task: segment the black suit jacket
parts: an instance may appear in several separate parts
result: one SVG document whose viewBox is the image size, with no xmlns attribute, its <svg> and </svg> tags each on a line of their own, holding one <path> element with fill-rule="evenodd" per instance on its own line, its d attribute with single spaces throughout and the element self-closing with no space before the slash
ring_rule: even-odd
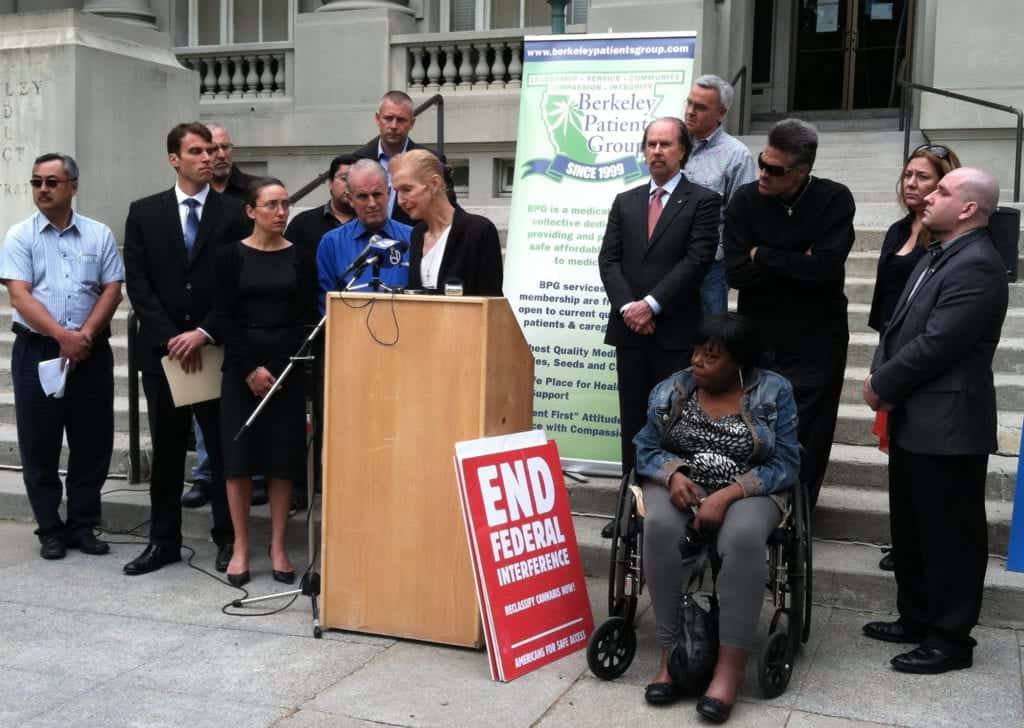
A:
<svg viewBox="0 0 1024 728">
<path fill-rule="evenodd" d="M 715 192 L 690 182 L 683 176 L 666 202 L 650 240 L 647 239 L 647 218 L 650 187 L 648 183 L 619 194 L 612 204 L 599 258 L 599 269 L 611 306 L 604 343 L 616 346 L 638 348 L 656 344 L 665 350 L 684 350 L 690 348 L 702 315 L 700 291 L 702 281 L 713 260 L 718 243 L 721 197 Z M 619 312 L 624 304 L 643 298 L 650 294 L 662 308 L 656 317 L 654 336 L 641 336 L 628 329 Z"/>
<path fill-rule="evenodd" d="M 872 386 L 882 399 L 896 406 L 889 418 L 891 438 L 896 445 L 911 452 L 923 454 L 959 455 L 991 453 L 996 449 L 997 414 L 992 365 L 1008 303 L 1008 287 L 1004 264 L 986 230 L 981 228 L 955 239 L 936 262 L 926 255 L 912 273 L 877 349 L 872 366 Z M 912 299 L 909 294 L 922 272 L 928 271 Z"/>
<path fill-rule="evenodd" d="M 213 310 L 214 293 L 216 284 L 215 265 L 216 253 L 223 244 L 247 237 L 250 228 L 239 201 L 210 190 L 203 209 L 192 257 L 187 259 L 176 196 L 173 188 L 131 203 L 125 226 L 124 246 L 127 292 L 140 323 L 139 364 L 143 372 L 161 372 L 159 360 L 166 352 L 166 344 L 169 339 L 187 330 L 202 328 L 220 342 L 220 327 Z"/>
<path fill-rule="evenodd" d="M 490 220 L 482 216 L 471 214 L 460 208 L 456 207 L 440 267 L 436 287 L 443 291 L 445 283 L 452 279 L 462 280 L 464 296 L 501 296 L 503 279 L 502 256 L 497 230 Z M 409 277 L 408 288 L 413 289 L 422 288 L 421 265 L 426 224 L 420 221 L 411 232 Z"/>
<path fill-rule="evenodd" d="M 352 153 L 357 159 L 371 159 L 378 162 L 379 135 Z M 450 169 L 447 165 L 445 155 L 440 155 L 440 160 L 443 166 L 448 199 L 453 205 L 457 205 L 454 189 L 454 180 Z M 398 204 L 397 199 L 390 218 L 413 227 L 417 221 L 412 220 L 408 215 Z M 436 150 L 414 142 L 410 137 L 406 150 L 423 149 L 437 155 Z"/>
</svg>

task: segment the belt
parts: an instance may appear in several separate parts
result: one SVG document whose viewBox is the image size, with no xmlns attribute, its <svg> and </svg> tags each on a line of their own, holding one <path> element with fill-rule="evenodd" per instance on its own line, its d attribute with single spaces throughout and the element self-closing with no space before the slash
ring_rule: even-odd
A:
<svg viewBox="0 0 1024 728">
<path fill-rule="evenodd" d="M 40 334 L 21 324 L 13 321 L 12 326 L 12 331 L 17 335 L 30 337 L 48 341 L 56 341 L 51 337 Z"/>
</svg>

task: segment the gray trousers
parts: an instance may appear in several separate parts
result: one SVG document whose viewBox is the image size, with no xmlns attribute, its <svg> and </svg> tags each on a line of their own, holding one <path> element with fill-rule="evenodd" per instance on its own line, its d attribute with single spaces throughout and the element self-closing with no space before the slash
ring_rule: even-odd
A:
<svg viewBox="0 0 1024 728">
<path fill-rule="evenodd" d="M 717 536 L 717 549 L 722 561 L 717 587 L 720 607 L 720 644 L 747 650 L 752 648 L 763 601 L 767 576 L 766 541 L 782 517 L 779 508 L 768 496 L 756 496 L 733 502 L 727 509 Z M 671 503 L 668 489 L 658 484 L 646 484 L 642 488 L 645 508 L 643 553 L 645 577 L 655 613 L 657 642 L 663 648 L 672 647 L 676 636 L 678 609 L 682 594 L 690 577 L 693 562 L 683 563 L 678 546 L 692 515 L 688 509 L 682 512 Z"/>
</svg>

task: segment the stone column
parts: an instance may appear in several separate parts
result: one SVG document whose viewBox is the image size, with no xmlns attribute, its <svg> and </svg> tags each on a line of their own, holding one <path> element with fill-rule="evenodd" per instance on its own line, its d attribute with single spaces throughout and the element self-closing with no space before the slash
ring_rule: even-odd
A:
<svg viewBox="0 0 1024 728">
<path fill-rule="evenodd" d="M 152 10 L 150 0 L 87 0 L 81 9 L 85 12 L 143 26 L 152 29 L 157 29 L 156 22 L 156 17 Z"/>
</svg>

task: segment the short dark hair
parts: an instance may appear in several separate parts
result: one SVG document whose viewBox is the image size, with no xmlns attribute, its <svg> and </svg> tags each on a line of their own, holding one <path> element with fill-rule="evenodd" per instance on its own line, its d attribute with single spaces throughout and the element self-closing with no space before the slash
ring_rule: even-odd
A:
<svg viewBox="0 0 1024 728">
<path fill-rule="evenodd" d="M 250 207 L 255 207 L 261 190 L 270 186 L 279 186 L 286 189 L 285 185 L 280 179 L 268 176 L 253 179 L 249 184 L 245 191 L 243 198 L 243 202 Z"/>
<path fill-rule="evenodd" d="M 700 346 L 708 342 L 715 342 L 720 344 L 740 366 L 744 368 L 756 365 L 761 355 L 761 345 L 756 328 L 750 320 L 739 314 L 731 312 L 724 312 L 704 317 L 694 338 L 694 346 Z"/>
<path fill-rule="evenodd" d="M 406 93 L 399 90 L 390 90 L 381 97 L 381 103 L 388 101 L 394 104 L 402 105 L 406 105 L 413 109 L 413 99 Z"/>
<path fill-rule="evenodd" d="M 182 140 L 188 134 L 195 134 L 209 144 L 213 143 L 212 134 L 207 126 L 197 121 L 192 122 L 181 123 L 172 128 L 167 136 L 167 154 L 180 154 Z"/>
<path fill-rule="evenodd" d="M 353 154 L 349 153 L 336 156 L 330 163 L 329 170 L 328 180 L 333 179 L 338 170 L 341 166 L 350 166 L 356 162 L 358 158 Z"/>
<path fill-rule="evenodd" d="M 813 168 L 818 144 L 818 136 L 817 131 L 812 125 L 797 118 L 789 118 L 777 122 L 770 131 L 767 144 L 793 158 L 793 166 L 807 165 L 808 169 Z"/>
<path fill-rule="evenodd" d="M 77 163 L 71 156 L 58 153 L 46 153 L 36 158 L 33 163 L 33 167 L 37 166 L 44 163 L 55 161 L 59 161 L 63 164 L 64 171 L 70 181 L 77 181 L 79 177 L 79 169 Z"/>
<path fill-rule="evenodd" d="M 683 120 L 677 117 L 668 116 L 656 119 L 646 126 L 644 130 L 642 139 L 641 154 L 646 147 L 646 142 L 649 129 L 656 123 L 664 121 L 670 121 L 676 124 L 678 135 L 678 140 L 684 151 L 681 166 L 685 166 L 692 149 L 692 140 Z"/>
</svg>

